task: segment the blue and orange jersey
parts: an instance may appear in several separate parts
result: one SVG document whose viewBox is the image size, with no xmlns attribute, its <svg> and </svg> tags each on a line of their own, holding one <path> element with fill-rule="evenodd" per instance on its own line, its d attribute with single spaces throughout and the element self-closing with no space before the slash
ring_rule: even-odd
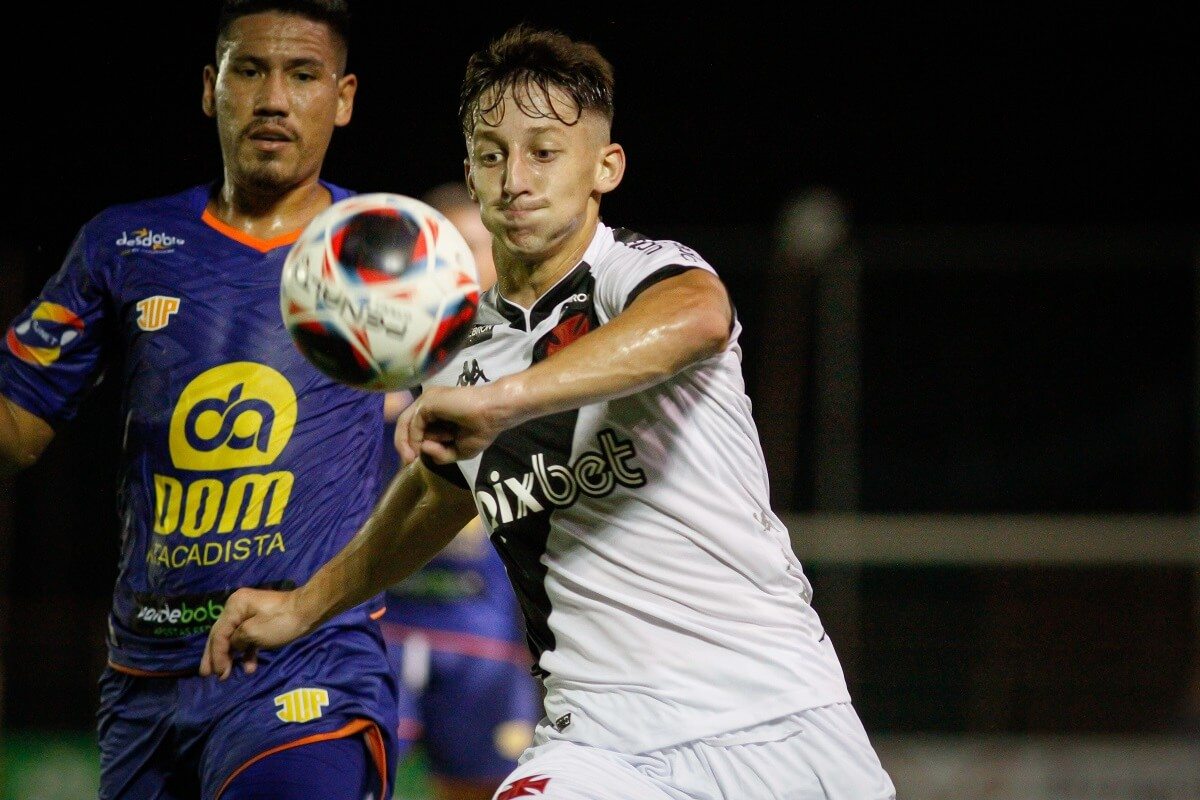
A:
<svg viewBox="0 0 1200 800">
<path fill-rule="evenodd" d="M 57 428 L 70 420 L 99 378 L 120 380 L 123 445 L 118 491 L 122 549 L 110 620 L 110 660 L 121 669 L 152 672 L 192 671 L 197 667 L 208 629 L 230 591 L 243 586 L 291 587 L 302 583 L 354 535 L 376 500 L 383 432 L 382 396 L 341 385 L 324 376 L 301 355 L 281 321 L 279 279 L 285 257 L 299 230 L 265 242 L 239 233 L 205 212 L 213 185 L 200 185 L 175 195 L 107 208 L 81 227 L 62 266 L 8 328 L 0 355 L 0 393 Z M 382 608 L 382 596 L 331 621 L 335 625 L 365 624 L 369 614 Z M 325 183 L 336 202 L 351 192 Z"/>
</svg>

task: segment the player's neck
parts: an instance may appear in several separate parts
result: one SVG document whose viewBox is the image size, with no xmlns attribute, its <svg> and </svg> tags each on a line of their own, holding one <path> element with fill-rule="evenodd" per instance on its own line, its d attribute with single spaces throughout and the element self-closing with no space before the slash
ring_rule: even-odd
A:
<svg viewBox="0 0 1200 800">
<path fill-rule="evenodd" d="M 226 224 L 250 236 L 261 239 L 271 239 L 303 228 L 321 211 L 330 205 L 332 198 L 330 192 L 315 179 L 283 191 L 273 190 L 260 190 L 236 184 L 226 176 L 226 180 L 210 199 L 208 205 L 209 212 Z"/>
<path fill-rule="evenodd" d="M 530 262 L 509 258 L 506 266 L 502 266 L 503 257 L 497 261 L 497 279 L 501 295 L 507 300 L 525 308 L 532 308 L 539 298 L 552 288 L 581 261 L 595 234 L 598 219 L 589 216 L 587 223 L 580 228 L 558 252 L 542 260 Z"/>
</svg>

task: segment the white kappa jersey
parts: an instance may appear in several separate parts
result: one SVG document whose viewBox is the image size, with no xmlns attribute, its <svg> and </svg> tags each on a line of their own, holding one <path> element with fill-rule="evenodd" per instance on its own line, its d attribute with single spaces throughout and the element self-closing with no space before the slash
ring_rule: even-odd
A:
<svg viewBox="0 0 1200 800">
<path fill-rule="evenodd" d="M 810 600 L 812 590 L 791 548 L 788 533 L 769 505 L 768 477 L 741 371 L 740 326 L 735 320 L 727 349 L 656 386 L 619 399 L 539 418 L 504 432 L 482 454 L 438 471 L 473 490 L 478 508 L 522 604 L 530 647 L 547 690 L 545 735 L 628 752 L 643 752 L 750 725 L 808 708 L 850 700 L 841 667 Z M 673 241 L 658 241 L 600 224 L 581 262 L 528 310 L 506 301 L 494 287 L 483 297 L 474 329 L 455 361 L 429 381 L 429 385 L 475 385 L 526 369 L 618 315 L 646 286 L 689 269 L 715 270 L 693 250 Z"/>
</svg>

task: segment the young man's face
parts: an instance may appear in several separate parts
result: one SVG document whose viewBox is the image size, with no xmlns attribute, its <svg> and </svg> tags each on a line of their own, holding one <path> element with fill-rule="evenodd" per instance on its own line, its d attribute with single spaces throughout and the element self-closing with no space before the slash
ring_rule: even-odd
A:
<svg viewBox="0 0 1200 800">
<path fill-rule="evenodd" d="M 205 112 L 216 119 L 227 177 L 236 184 L 263 190 L 283 190 L 316 178 L 319 174 L 335 127 L 349 123 L 357 81 L 353 75 L 340 75 L 344 67 L 344 48 L 339 38 L 327 25 L 296 15 L 267 12 L 244 16 L 233 22 L 220 48 L 218 65 L 205 68 L 203 104 Z"/>
<path fill-rule="evenodd" d="M 589 111 L 580 116 L 569 97 L 556 89 L 547 95 L 534 89 L 526 93 L 519 85 L 520 105 L 509 90 L 495 109 L 477 118 L 468 146 L 468 180 L 480 203 L 484 223 L 505 250 L 521 261 L 540 262 L 555 255 L 588 220 L 589 203 L 598 203 L 601 194 L 615 188 L 623 168 L 623 156 L 616 166 L 612 154 L 621 150 L 609 142 L 609 125 L 602 115 Z M 570 126 L 560 118 L 579 121 Z M 492 105 L 485 96 L 483 107 Z"/>
</svg>

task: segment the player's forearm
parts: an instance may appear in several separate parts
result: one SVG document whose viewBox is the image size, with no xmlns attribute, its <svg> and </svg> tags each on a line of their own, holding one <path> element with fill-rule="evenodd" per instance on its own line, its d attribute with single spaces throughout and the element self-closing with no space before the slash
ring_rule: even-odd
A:
<svg viewBox="0 0 1200 800">
<path fill-rule="evenodd" d="M 540 416 L 624 396 L 664 381 L 689 366 L 720 352 L 727 345 L 732 313 L 727 294 L 716 277 L 705 271 L 692 270 L 650 288 L 621 314 L 526 371 L 501 379 L 489 387 L 499 397 L 500 413 L 510 425 Z"/>
<path fill-rule="evenodd" d="M 407 466 L 394 481 L 360 531 L 339 553 L 312 576 L 295 594 L 297 607 L 312 629 L 342 612 L 368 600 L 388 586 L 405 578 L 422 567 L 448 543 L 474 513 L 473 505 L 447 502 L 444 494 L 435 490 L 429 482 L 438 480 L 418 464 Z"/>
<path fill-rule="evenodd" d="M 16 405 L 6 397 L 0 394 L 0 477 L 8 477 L 20 470 L 30 466 L 35 462 L 53 437 L 53 430 L 47 423 Z"/>
</svg>

